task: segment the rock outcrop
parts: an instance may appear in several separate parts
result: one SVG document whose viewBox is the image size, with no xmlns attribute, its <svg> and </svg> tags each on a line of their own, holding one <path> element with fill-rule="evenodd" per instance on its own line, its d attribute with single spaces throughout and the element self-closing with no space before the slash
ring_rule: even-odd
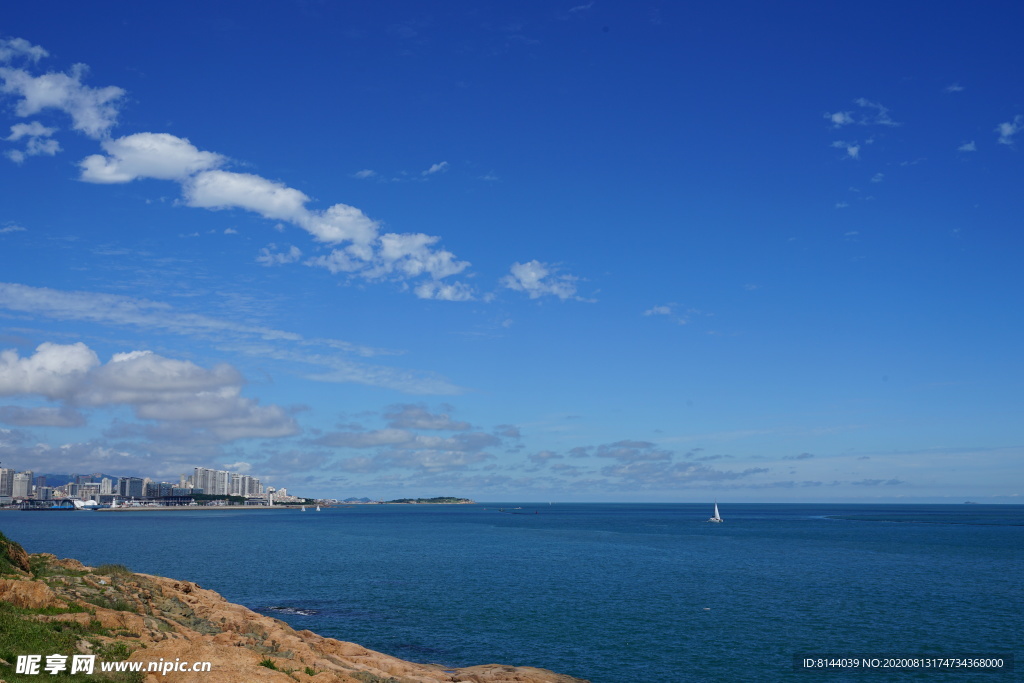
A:
<svg viewBox="0 0 1024 683">
<path fill-rule="evenodd" d="M 142 674 L 147 683 L 160 681 L 188 683 L 310 682 L 321 683 L 587 683 L 579 679 L 531 667 L 515 667 L 492 664 L 454 669 L 438 665 L 412 663 L 347 642 L 325 638 L 309 631 L 296 631 L 282 621 L 255 613 L 193 583 L 131 572 L 116 564 L 91 569 L 74 560 L 61 560 L 46 554 L 27 556 L 17 544 L 8 541 L 2 553 L 9 561 L 0 580 L 0 600 L 20 609 L 21 619 L 57 622 L 76 622 L 71 626 L 88 635 L 77 641 L 76 650 L 84 654 L 97 654 L 97 662 L 117 652 L 122 660 L 145 662 L 211 662 L 210 672 L 172 672 L 165 674 Z"/>
</svg>

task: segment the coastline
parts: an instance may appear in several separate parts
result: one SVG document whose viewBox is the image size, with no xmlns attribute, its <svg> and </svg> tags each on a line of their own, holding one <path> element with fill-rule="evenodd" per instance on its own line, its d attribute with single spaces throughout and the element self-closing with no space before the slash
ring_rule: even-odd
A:
<svg viewBox="0 0 1024 683">
<path fill-rule="evenodd" d="M 47 508 L 31 510 L 33 512 L 101 512 L 180 511 L 202 511 L 225 510 L 229 511 L 254 510 L 268 511 L 275 510 L 301 510 L 302 504 L 280 504 L 272 506 L 256 505 L 228 505 L 210 506 L 200 505 L 190 506 L 186 505 L 172 506 L 124 506 L 113 508 L 108 507 L 91 510 L 76 509 L 60 510 L 51 510 Z M 475 501 L 437 503 L 415 502 L 392 502 L 359 503 L 332 504 L 322 505 L 323 509 L 346 507 L 356 507 L 382 505 L 433 505 L 437 506 L 452 505 L 473 505 Z M 14 507 L 1 507 L 0 512 L 23 512 L 27 511 Z"/>
<path fill-rule="evenodd" d="M 194 583 L 133 572 L 121 565 L 86 566 L 74 559 L 59 559 L 48 553 L 28 555 L 21 546 L 0 534 L 0 617 L 5 627 L 0 642 L 12 660 L 19 656 L 57 654 L 93 658 L 100 673 L 100 663 L 111 661 L 137 663 L 142 673 L 123 680 L 211 683 L 248 683 L 255 680 L 282 683 L 306 682 L 332 683 L 588 683 L 582 679 L 533 667 L 492 664 L 458 667 L 406 661 L 350 643 L 295 630 L 282 621 L 252 611 Z M 20 680 L 12 661 L 0 660 L 0 678 Z M 205 664 L 206 670 L 185 670 L 180 665 Z"/>
</svg>

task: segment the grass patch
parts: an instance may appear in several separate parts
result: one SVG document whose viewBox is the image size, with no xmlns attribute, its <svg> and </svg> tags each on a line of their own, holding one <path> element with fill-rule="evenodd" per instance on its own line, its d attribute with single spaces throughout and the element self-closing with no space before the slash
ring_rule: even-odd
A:
<svg viewBox="0 0 1024 683">
<path fill-rule="evenodd" d="M 25 564 L 28 559 L 23 548 L 18 544 L 0 533 L 0 575 L 17 575 L 22 576 L 21 572 L 28 570 L 30 568 Z"/>
<path fill-rule="evenodd" d="M 278 670 L 276 663 L 270 658 L 266 658 L 258 663 L 259 665 L 274 670 Z"/>
<path fill-rule="evenodd" d="M 87 611 L 75 602 L 66 601 L 66 605 L 62 607 L 51 606 L 42 608 L 22 608 L 20 611 L 24 614 L 46 615 L 50 616 L 54 615 L 74 613 L 83 613 Z"/>
<path fill-rule="evenodd" d="M 56 621 L 41 621 L 33 618 L 32 610 L 21 610 L 8 603 L 0 603 L 0 658 L 10 665 L 0 664 L 0 678 L 8 683 L 37 683 L 52 676 L 45 673 L 35 675 L 15 674 L 15 666 L 18 655 L 36 655 L 61 654 L 69 656 L 79 653 L 76 643 L 85 636 L 97 632 L 98 620 L 86 626 L 76 622 Z M 98 683 L 102 681 L 125 683 L 143 683 L 144 677 L 134 674 L 113 674 L 106 676 L 79 674 L 72 676 L 65 672 L 54 678 L 65 683 Z"/>
<path fill-rule="evenodd" d="M 112 598 L 100 595 L 82 598 L 87 602 L 96 606 L 117 611 L 132 612 L 136 612 L 136 606 L 124 599 L 117 597 Z"/>
<path fill-rule="evenodd" d="M 134 574 L 126 566 L 119 564 L 103 564 L 93 570 L 93 574 L 97 574 L 113 576 L 131 576 Z"/>
<path fill-rule="evenodd" d="M 107 661 L 122 661 L 128 658 L 131 654 L 133 650 L 125 642 L 116 641 L 104 645 L 102 644 L 94 645 L 93 650 L 96 654 L 98 660 Z"/>
<path fill-rule="evenodd" d="M 356 679 L 362 683 L 402 683 L 399 679 L 391 677 L 385 678 L 368 672 L 358 671 L 347 674 L 351 677 Z"/>
</svg>

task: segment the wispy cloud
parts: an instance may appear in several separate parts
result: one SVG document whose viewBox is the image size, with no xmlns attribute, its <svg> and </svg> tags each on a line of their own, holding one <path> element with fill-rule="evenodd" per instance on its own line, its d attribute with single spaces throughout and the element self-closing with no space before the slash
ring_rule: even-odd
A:
<svg viewBox="0 0 1024 683">
<path fill-rule="evenodd" d="M 277 245 L 272 243 L 268 247 L 262 248 L 256 259 L 257 262 L 265 266 L 270 266 L 294 263 L 301 259 L 302 253 L 298 247 L 291 245 L 287 251 L 277 251 Z"/>
<path fill-rule="evenodd" d="M 860 154 L 861 145 L 857 142 L 835 141 L 831 144 L 833 148 L 845 149 L 849 158 L 858 159 Z"/>
<path fill-rule="evenodd" d="M 545 296 L 554 296 L 564 301 L 570 299 L 584 301 L 577 294 L 577 287 L 578 277 L 571 275 L 558 273 L 557 266 L 535 260 L 524 263 L 515 262 L 510 269 L 510 274 L 502 278 L 502 283 L 506 288 L 527 293 L 532 300 Z"/>
<path fill-rule="evenodd" d="M 853 102 L 862 109 L 858 111 L 839 111 L 831 113 L 825 113 L 824 117 L 831 123 L 833 128 L 839 128 L 849 125 L 864 125 L 898 126 L 902 125 L 891 118 L 888 108 L 881 104 L 864 98 L 858 98 Z"/>
<path fill-rule="evenodd" d="M 432 165 L 426 170 L 425 170 L 420 174 L 424 176 L 427 176 L 446 171 L 449 167 L 449 163 L 446 161 L 441 161 L 443 162 L 436 163 Z"/>
<path fill-rule="evenodd" d="M 997 126 L 995 130 L 999 134 L 998 143 L 1006 145 L 1014 145 L 1014 137 L 1021 129 L 1024 122 L 1024 116 L 1020 115 L 1016 115 L 1012 121 L 1002 123 Z"/>
<path fill-rule="evenodd" d="M 871 101 L 865 98 L 859 98 L 854 102 L 859 106 L 869 110 L 874 113 L 866 114 L 859 123 L 889 126 L 897 126 L 901 125 L 890 117 L 888 108 L 879 103 Z"/>
<path fill-rule="evenodd" d="M 458 394 L 464 390 L 435 373 L 389 367 L 351 360 L 350 356 L 366 357 L 395 355 L 399 352 L 328 338 L 307 338 L 294 332 L 239 323 L 229 320 L 179 310 L 166 303 L 112 294 L 82 291 L 68 291 L 32 287 L 14 283 L 0 283 L 0 308 L 24 316 L 39 316 L 55 320 L 95 322 L 151 331 L 159 331 L 206 341 L 223 350 L 255 357 L 312 366 L 314 370 L 305 374 L 307 378 L 324 382 L 355 383 L 387 388 L 411 394 Z"/>
<path fill-rule="evenodd" d="M 643 316 L 648 317 L 655 316 L 668 318 L 679 325 L 685 325 L 689 323 L 692 316 L 702 314 L 701 311 L 695 308 L 690 308 L 683 311 L 679 310 L 679 305 L 675 302 L 671 302 L 666 304 L 654 306 L 644 311 Z M 747 285 L 746 289 L 755 289 L 758 287 Z"/>
<path fill-rule="evenodd" d="M 846 111 L 838 111 L 840 112 L 829 113 L 825 113 L 824 117 L 832 123 L 834 128 L 839 128 L 845 125 L 853 124 L 857 121 L 852 117 L 852 112 Z"/>
</svg>

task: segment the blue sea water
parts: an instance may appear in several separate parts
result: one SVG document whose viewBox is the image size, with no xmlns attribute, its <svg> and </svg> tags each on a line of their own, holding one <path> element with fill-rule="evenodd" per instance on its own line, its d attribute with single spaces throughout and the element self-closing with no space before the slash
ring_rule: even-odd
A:
<svg viewBox="0 0 1024 683">
<path fill-rule="evenodd" d="M 31 552 L 50 552 L 92 564 L 121 563 L 136 571 L 194 581 L 252 609 L 324 635 L 350 641 L 409 660 L 456 666 L 491 663 L 537 666 L 602 683 L 673 681 L 1009 680 L 1020 675 L 1024 615 L 1024 506 L 720 504 L 725 524 L 709 524 L 710 506 L 686 504 L 492 504 L 451 506 L 369 505 L 313 510 L 0 513 L 0 530 Z M 793 656 L 804 653 L 865 656 L 990 654 L 1015 655 L 1019 673 L 794 671 Z"/>
</svg>

